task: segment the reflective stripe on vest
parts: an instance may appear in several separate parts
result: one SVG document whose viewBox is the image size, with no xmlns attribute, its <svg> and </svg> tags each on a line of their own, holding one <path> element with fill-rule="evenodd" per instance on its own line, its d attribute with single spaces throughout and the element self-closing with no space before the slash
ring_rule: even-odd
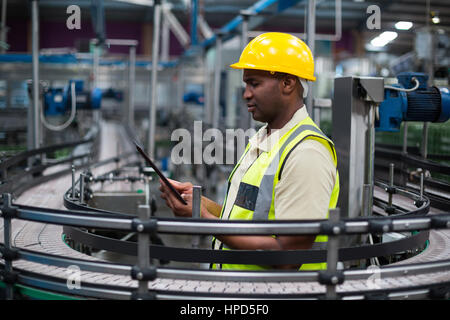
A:
<svg viewBox="0 0 450 320">
<path fill-rule="evenodd" d="M 332 155 L 335 166 L 337 165 L 336 155 L 333 144 L 322 132 L 309 117 L 302 121 L 282 137 L 279 139 L 279 143 L 272 148 L 269 153 L 262 153 L 258 158 L 248 169 L 244 175 L 240 184 L 236 200 L 229 215 L 229 219 L 245 219 L 264 220 L 275 219 L 274 210 L 274 189 L 280 177 L 284 163 L 290 151 L 294 149 L 297 145 L 306 139 L 312 138 L 320 142 L 325 145 Z M 336 170 L 336 180 L 331 197 L 329 205 L 329 209 L 336 207 L 339 190 L 338 174 Z M 327 237 L 319 234 L 315 239 L 312 249 L 325 249 L 327 241 Z M 223 265 L 222 269 L 265 269 L 261 266 L 248 265 Z M 317 264 L 304 264 L 301 269 L 322 269 L 326 267 L 325 263 Z M 240 165 L 249 148 L 248 144 L 245 152 L 233 170 L 228 180 L 230 183 L 235 171 Z M 221 244 L 220 248 L 224 250 L 230 250 Z M 252 169 L 253 175 L 247 175 Z M 264 154 L 265 159 L 258 159 Z M 221 206 L 224 210 L 225 205 Z"/>
</svg>

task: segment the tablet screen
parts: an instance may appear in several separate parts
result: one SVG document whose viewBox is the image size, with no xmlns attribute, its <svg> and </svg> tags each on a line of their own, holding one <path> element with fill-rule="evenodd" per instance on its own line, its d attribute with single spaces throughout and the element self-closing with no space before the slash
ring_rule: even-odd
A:
<svg viewBox="0 0 450 320">
<path fill-rule="evenodd" d="M 185 205 L 187 205 L 187 202 L 182 198 L 180 194 L 167 179 L 163 174 L 151 160 L 149 157 L 137 143 L 138 142 L 134 142 L 136 148 L 141 155 L 145 158 L 148 163 L 155 171 L 162 180 L 171 191 L 177 198 L 179 200 Z"/>
</svg>

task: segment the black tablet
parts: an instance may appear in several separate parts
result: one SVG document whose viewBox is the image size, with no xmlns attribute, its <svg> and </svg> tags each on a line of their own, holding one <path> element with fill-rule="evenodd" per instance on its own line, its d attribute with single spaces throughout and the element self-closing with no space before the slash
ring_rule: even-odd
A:
<svg viewBox="0 0 450 320">
<path fill-rule="evenodd" d="M 148 163 L 155 171 L 162 180 L 168 187 L 176 197 L 179 200 L 185 205 L 187 205 L 187 202 L 182 198 L 180 194 L 167 179 L 163 174 L 151 160 L 149 157 L 138 144 L 137 142 L 134 142 L 135 146 L 138 151 L 145 159 Z"/>
</svg>

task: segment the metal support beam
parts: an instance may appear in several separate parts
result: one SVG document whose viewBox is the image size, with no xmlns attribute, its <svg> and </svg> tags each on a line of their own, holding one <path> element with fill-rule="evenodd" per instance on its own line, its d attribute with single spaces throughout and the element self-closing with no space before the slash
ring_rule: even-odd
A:
<svg viewBox="0 0 450 320">
<path fill-rule="evenodd" d="M 315 33 L 315 40 L 334 41 L 339 41 L 342 37 L 342 0 L 335 0 L 335 9 L 334 13 L 335 19 L 335 34 L 325 34 Z M 290 14 L 299 15 L 305 16 L 305 21 L 309 20 L 308 19 L 306 10 L 298 10 L 294 9 L 289 11 Z M 270 31 L 257 30 L 259 31 L 249 31 L 248 36 L 254 38 L 261 34 L 265 33 Z M 325 17 L 323 16 L 333 15 L 333 12 L 328 12 L 323 10 L 317 13 L 316 14 L 316 18 L 319 16 Z M 290 33 L 293 35 L 301 39 L 307 39 L 307 33 Z M 256 28 L 256 26 L 262 23 L 261 21 L 256 21 L 249 26 Z"/>
<path fill-rule="evenodd" d="M 217 36 L 215 52 L 215 57 L 214 80 L 214 99 L 212 109 L 212 128 L 219 128 L 220 112 L 220 98 L 221 80 L 222 58 L 222 36 L 223 36 L 220 32 Z"/>
<path fill-rule="evenodd" d="M 339 241 L 339 236 L 338 234 L 328 236 L 327 249 L 327 271 L 329 275 L 331 275 L 336 274 L 337 268 L 338 259 Z M 336 285 L 338 280 L 336 275 L 331 278 L 333 284 L 326 285 L 326 298 L 329 300 L 333 300 L 337 298 L 336 289 Z M 340 219 L 340 212 L 339 208 L 337 208 L 329 211 L 329 221 L 332 223 L 338 223 Z"/>
<path fill-rule="evenodd" d="M 169 61 L 170 47 L 170 27 L 166 15 L 162 15 L 162 29 L 161 56 L 161 61 L 165 62 Z"/>
<path fill-rule="evenodd" d="M 150 253 L 149 249 L 150 241 L 150 236 L 148 233 L 140 232 L 138 235 L 138 239 L 137 243 L 138 249 L 138 253 L 137 257 L 138 261 L 138 266 L 140 270 L 148 270 L 150 266 Z M 138 216 L 141 221 L 147 221 L 150 217 L 150 205 L 139 205 L 138 210 Z M 138 292 L 141 294 L 146 294 L 148 291 L 148 281 L 144 280 L 139 280 L 138 285 Z"/>
<path fill-rule="evenodd" d="M 28 137 L 27 148 L 28 150 L 35 149 L 39 148 L 40 135 L 39 128 L 39 67 L 39 13 L 38 2 L 37 0 L 33 0 L 31 4 L 32 8 L 32 105 L 28 110 Z"/>
<path fill-rule="evenodd" d="M 315 32 L 316 28 L 315 24 L 316 20 L 316 0 L 309 0 L 308 3 L 307 29 L 307 43 L 310 49 L 314 58 L 315 50 Z M 313 105 L 313 83 L 308 81 L 309 89 L 309 93 L 306 99 L 306 107 L 310 117 L 314 120 Z"/>
<path fill-rule="evenodd" d="M 155 150 L 155 140 L 156 118 L 156 95 L 157 79 L 159 51 L 159 46 L 161 6 L 160 1 L 155 1 L 154 10 L 153 40 L 152 53 L 152 63 L 151 86 L 151 100 L 149 110 L 149 116 L 148 145 L 148 151 L 150 156 L 154 158 L 156 157 Z"/>
<path fill-rule="evenodd" d="M 135 82 L 136 50 L 136 46 L 140 43 L 136 40 L 132 39 L 105 39 L 105 43 L 108 47 L 113 46 L 129 46 L 128 71 L 128 93 L 126 109 L 124 116 L 127 124 L 131 129 L 134 128 L 134 96 Z M 93 89 L 98 87 L 97 76 L 98 73 L 99 61 L 98 49 L 97 45 L 94 50 L 94 78 Z M 98 39 L 93 39 L 92 42 L 96 45 L 99 43 Z"/>
<path fill-rule="evenodd" d="M 128 112 L 127 116 L 128 124 L 129 128 L 132 129 L 134 128 L 134 110 L 135 82 L 135 77 L 136 71 L 135 73 L 136 57 L 136 46 L 130 46 L 129 51 L 129 67 L 128 100 Z"/>
<path fill-rule="evenodd" d="M 332 111 L 332 136 L 338 156 L 338 163 L 340 182 L 340 195 L 338 205 L 344 217 L 353 218 L 363 215 L 371 215 L 373 189 L 373 160 L 374 150 L 373 146 L 374 132 L 373 128 L 375 115 L 374 109 L 377 104 L 384 100 L 384 78 L 358 77 L 342 77 L 334 79 L 334 93 Z"/>
<path fill-rule="evenodd" d="M 199 15 L 198 18 L 198 24 L 200 31 L 203 36 L 203 37 L 207 39 L 212 37 L 214 34 L 212 30 L 205 20 L 203 16 L 204 15 Z"/>
<path fill-rule="evenodd" d="M 7 31 L 6 20 L 7 14 L 6 16 L 7 8 L 7 0 L 2 0 L 1 16 L 0 35 L 0 53 L 5 53 L 7 49 L 9 46 L 7 43 Z"/>
<path fill-rule="evenodd" d="M 248 43 L 248 29 L 249 21 L 250 17 L 256 15 L 252 12 L 247 10 L 242 10 L 240 13 L 243 19 L 242 23 L 241 36 L 241 51 L 242 53 Z M 242 129 L 246 130 L 250 128 L 254 128 L 255 124 L 255 122 L 251 114 L 245 111 L 246 113 L 246 121 L 242 121 L 241 123 L 243 123 Z M 246 83 L 242 82 L 242 85 L 245 90 L 245 84 Z M 241 78 L 243 78 L 243 69 L 241 72 Z"/>
<path fill-rule="evenodd" d="M 190 37 L 179 22 L 178 21 L 175 16 L 170 10 L 170 6 L 166 5 L 162 6 L 162 12 L 166 20 L 169 25 L 171 30 L 174 34 L 177 39 L 183 47 L 187 48 L 188 47 L 191 40 Z M 155 9 L 156 7 L 156 2 L 155 4 Z"/>
<path fill-rule="evenodd" d="M 201 217 L 201 186 L 193 186 L 193 192 L 192 213 L 192 218 L 195 219 L 200 219 Z M 200 238 L 201 237 L 197 235 L 193 235 L 192 238 L 192 248 L 199 248 Z"/>
<path fill-rule="evenodd" d="M 101 45 L 103 44 L 106 38 L 105 14 L 104 5 L 104 4 L 103 0 L 92 0 L 91 5 L 91 12 L 92 24 L 94 29 L 95 35 Z"/>
<path fill-rule="evenodd" d="M 99 70 L 100 58 L 100 51 L 101 49 L 98 44 L 99 44 L 99 40 L 97 39 L 94 46 L 93 51 L 93 67 L 92 65 L 93 75 L 91 85 L 91 89 L 93 90 L 98 87 Z M 100 110 L 94 110 L 93 113 L 93 122 L 97 125 L 99 125 L 100 119 Z"/>
<path fill-rule="evenodd" d="M 4 215 L 3 219 L 4 239 L 3 240 L 5 248 L 11 250 L 12 248 L 12 221 L 11 217 L 5 216 Z M 5 291 L 6 300 L 14 300 L 14 287 L 12 283 L 7 283 Z M 4 268 L 6 273 L 11 274 L 13 271 L 13 261 L 8 259 L 4 259 Z M 11 194 L 3 194 L 3 207 L 11 207 Z"/>
</svg>

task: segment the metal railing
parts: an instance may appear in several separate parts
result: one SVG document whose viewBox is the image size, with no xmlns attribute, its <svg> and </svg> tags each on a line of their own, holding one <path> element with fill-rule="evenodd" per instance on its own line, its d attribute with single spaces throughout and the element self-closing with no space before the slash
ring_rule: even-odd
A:
<svg viewBox="0 0 450 320">
<path fill-rule="evenodd" d="M 14 298 L 14 285 L 19 284 L 66 294 L 92 298 L 117 299 L 159 299 L 180 298 L 199 299 L 222 298 L 263 298 L 296 299 L 311 298 L 346 299 L 397 298 L 403 295 L 412 298 L 448 298 L 450 291 L 450 282 L 432 282 L 428 285 L 424 285 L 361 291 L 338 291 L 336 286 L 352 280 L 368 280 L 375 271 L 363 269 L 337 270 L 337 262 L 342 261 L 377 256 L 382 252 L 389 253 L 405 250 L 423 243 L 428 239 L 428 229 L 450 229 L 450 213 L 426 216 L 431 202 L 426 196 L 395 186 L 391 183 L 375 182 L 389 193 L 397 193 L 417 202 L 418 210 L 384 217 L 369 217 L 353 219 L 339 219 L 339 209 L 330 211 L 330 220 L 258 221 L 212 221 L 199 219 L 157 218 L 152 215 L 150 205 L 140 205 L 137 218 L 101 210 L 97 212 L 86 206 L 77 206 L 80 210 L 59 210 L 13 204 L 11 193 L 3 193 L 0 211 L 3 222 L 4 236 L 3 243 L 0 247 L 0 258 L 4 260 L 0 267 L 0 282 L 6 283 L 6 294 L 9 299 Z M 18 219 L 64 226 L 70 228 L 90 228 L 134 232 L 138 234 L 138 241 L 134 244 L 138 259 L 137 265 L 130 265 L 71 258 L 13 247 L 11 241 L 12 219 Z M 250 251 L 234 250 L 230 251 L 160 247 L 150 244 L 149 236 L 157 233 L 204 235 L 329 235 L 327 250 Z M 278 282 L 317 282 L 327 289 L 323 292 L 314 294 L 310 293 L 273 294 L 219 293 L 161 290 L 148 290 L 150 283 L 159 279 L 211 281 Z M 257 264 L 261 261 L 271 261 L 271 265 L 304 262 L 306 256 L 313 256 L 318 261 L 326 261 L 329 269 L 317 271 L 241 271 L 182 269 L 162 267 L 151 264 L 152 259 L 163 258 L 177 260 L 177 255 L 189 256 L 190 262 L 198 258 L 210 262 L 242 258 Z M 80 289 L 68 288 L 66 280 L 13 267 L 18 259 L 58 267 L 68 267 L 74 265 L 85 271 L 127 276 L 138 282 L 138 289 L 116 285 L 101 285 L 83 282 Z M 339 248 L 339 240 L 342 236 L 358 234 L 382 234 L 389 232 L 416 232 L 408 240 L 376 245 L 368 245 L 357 248 Z M 450 271 L 450 259 L 425 263 L 396 266 L 382 266 L 376 271 L 380 276 L 393 277 Z M 98 166 L 128 157 L 134 152 L 93 164 Z M 68 197 L 74 189 L 74 184 L 65 194 L 65 200 L 76 203 L 76 196 Z M 9 167 L 25 159 L 22 155 L 9 163 Z M 81 192 L 77 198 L 81 204 Z M 199 209 L 198 203 L 192 207 Z M 200 217 L 198 211 L 194 216 Z M 200 201 L 198 196 L 193 200 Z"/>
<path fill-rule="evenodd" d="M 148 282 L 159 278 L 204 280 L 213 281 L 317 281 L 329 288 L 325 296 L 329 298 L 368 297 L 374 292 L 336 292 L 336 285 L 342 284 L 344 280 L 366 279 L 373 274 L 365 270 L 336 270 L 336 264 L 339 258 L 337 242 L 340 236 L 348 234 L 395 232 L 450 228 L 450 214 L 427 216 L 381 218 L 373 217 L 362 219 L 331 219 L 338 215 L 339 210 L 330 211 L 330 220 L 304 221 L 270 221 L 264 222 L 242 221 L 205 221 L 193 219 L 166 219 L 150 218 L 150 214 L 137 218 L 118 218 L 78 211 L 67 211 L 29 207 L 12 204 L 10 195 L 4 193 L 1 211 L 4 223 L 4 245 L 0 248 L 2 257 L 5 262 L 2 272 L 3 281 L 7 284 L 8 296 L 12 298 L 12 286 L 16 283 L 67 293 L 96 298 L 137 299 L 181 297 L 202 298 L 218 296 L 226 297 L 231 295 L 217 294 L 208 295 L 190 292 L 150 291 L 141 288 L 148 288 Z M 263 235 L 285 234 L 290 235 L 327 234 L 329 238 L 327 253 L 328 270 L 316 271 L 293 271 L 287 272 L 273 271 L 261 272 L 210 270 L 187 270 L 155 267 L 149 263 L 143 268 L 142 257 L 146 249 L 138 251 L 138 265 L 135 266 L 83 260 L 45 254 L 23 249 L 13 248 L 10 241 L 11 219 L 21 219 L 38 222 L 79 227 L 130 231 L 143 235 L 158 233 L 192 234 Z M 84 282 L 80 290 L 69 290 L 61 279 L 45 277 L 13 268 L 13 261 L 20 259 L 62 267 L 66 267 L 74 264 L 87 271 L 127 275 L 141 283 L 139 291 L 114 285 L 98 286 Z M 445 271 L 450 271 L 450 259 L 412 265 L 380 267 L 380 275 L 397 276 Z M 312 297 L 308 294 L 289 294 L 276 296 L 280 298 L 299 298 Z M 432 284 L 421 291 L 428 295 L 437 295 Z M 393 290 L 381 290 L 388 297 L 399 293 Z M 438 289 L 446 295 L 450 290 L 450 286 L 441 283 L 446 289 Z M 235 293 L 234 297 L 247 298 L 245 294 Z M 149 213 L 149 207 L 140 207 L 141 211 Z M 272 294 L 260 294 L 261 296 L 275 298 Z M 144 248 L 149 248 L 148 241 L 144 241 Z M 403 291 L 416 290 L 414 286 Z M 146 254 L 151 256 L 151 249 Z M 314 296 L 318 297 L 324 293 Z"/>
</svg>

